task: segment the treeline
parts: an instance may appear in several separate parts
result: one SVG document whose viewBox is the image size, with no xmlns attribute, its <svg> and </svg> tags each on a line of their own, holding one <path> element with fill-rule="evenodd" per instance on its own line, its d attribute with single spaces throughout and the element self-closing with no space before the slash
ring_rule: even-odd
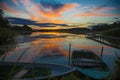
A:
<svg viewBox="0 0 120 80">
<path fill-rule="evenodd" d="M 84 28 L 72 28 L 70 29 L 65 29 L 57 30 L 60 32 L 64 32 L 76 34 L 81 34 L 86 33 L 90 31 L 90 29 Z"/>
<path fill-rule="evenodd" d="M 99 25 L 91 26 L 91 31 L 94 32 L 101 32 L 101 34 L 107 36 L 120 37 L 119 33 L 120 35 L 120 21 L 118 21 L 114 22 L 114 23 L 109 25 L 107 24 L 101 24 Z"/>
<path fill-rule="evenodd" d="M 120 21 L 116 21 L 118 22 L 114 22 L 114 23 L 109 25 L 107 24 L 98 24 L 100 25 L 91 26 L 93 32 L 94 31 L 105 31 L 110 29 L 119 28 L 120 28 Z"/>
<path fill-rule="evenodd" d="M 22 25 L 24 26 L 12 26 L 13 31 L 14 30 L 25 31 L 32 31 L 32 28 L 27 25 Z"/>
<path fill-rule="evenodd" d="M 110 29 L 102 32 L 103 35 L 110 36 L 119 37 L 120 39 L 120 28 L 112 28 L 114 29 Z"/>
<path fill-rule="evenodd" d="M 78 34 L 90 32 L 90 29 L 86 28 L 72 28 L 68 29 L 56 29 L 58 30 L 54 29 L 56 30 L 52 29 L 45 29 L 37 30 L 33 30 L 33 32 L 60 32 L 67 33 Z"/>
</svg>

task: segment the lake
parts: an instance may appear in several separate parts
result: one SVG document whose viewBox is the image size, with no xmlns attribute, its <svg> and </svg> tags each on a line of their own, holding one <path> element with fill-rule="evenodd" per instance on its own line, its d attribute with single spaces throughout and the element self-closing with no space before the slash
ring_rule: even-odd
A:
<svg viewBox="0 0 120 80">
<path fill-rule="evenodd" d="M 116 54 L 120 56 L 120 50 L 115 48 L 110 47 L 94 41 L 86 38 L 84 34 L 73 34 L 67 33 L 49 32 L 35 32 L 29 35 L 20 35 L 16 36 L 15 40 L 16 44 L 16 47 L 10 50 L 6 53 L 7 55 L 4 61 L 15 62 L 21 54 L 25 51 L 25 53 L 20 60 L 20 62 L 28 62 L 41 63 L 39 62 L 54 63 L 64 65 L 68 65 L 69 46 L 70 43 L 71 45 L 71 53 L 74 50 L 85 49 L 90 50 L 94 52 L 99 56 L 101 55 L 101 51 L 102 45 L 104 48 L 102 60 L 103 58 L 103 60 L 108 66 L 111 72 L 114 71 L 115 67 L 115 63 L 114 62 L 117 56 L 116 57 L 115 51 L 116 52 L 118 53 Z"/>
</svg>

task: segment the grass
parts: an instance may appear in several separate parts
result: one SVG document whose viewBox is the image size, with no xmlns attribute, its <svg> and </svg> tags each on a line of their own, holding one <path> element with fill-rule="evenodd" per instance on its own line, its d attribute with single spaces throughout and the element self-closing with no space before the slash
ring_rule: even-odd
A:
<svg viewBox="0 0 120 80">
<path fill-rule="evenodd" d="M 60 80 L 81 80 L 79 78 L 72 74 L 62 77 L 62 79 Z"/>
<path fill-rule="evenodd" d="M 102 33 L 104 35 L 117 37 L 120 37 L 120 35 L 118 33 L 120 32 L 120 28 L 117 28 L 113 29 L 107 30 Z"/>
<path fill-rule="evenodd" d="M 16 69 L 17 65 L 15 64 L 14 64 L 7 77 L 7 79 L 11 80 L 13 76 L 11 75 L 16 74 L 14 72 Z M 17 64 L 19 61 L 25 53 L 29 48 L 28 46 L 28 48 L 24 50 L 24 51 L 18 58 L 16 62 Z"/>
<path fill-rule="evenodd" d="M 110 38 L 104 37 L 105 40 L 115 46 L 119 48 L 120 48 L 120 39 L 116 39 L 119 38 L 120 38 L 119 31 L 120 33 L 120 28 L 114 28 L 116 29 L 112 29 L 104 31 L 102 33 L 103 36 L 111 36 L 115 38 Z"/>
<path fill-rule="evenodd" d="M 12 69 L 14 65 L 0 65 L 0 80 L 11 80 L 9 79 L 8 79 L 8 75 L 11 70 Z M 12 72 L 11 76 L 12 76 L 16 75 L 14 74 L 18 72 L 22 69 L 22 66 L 16 66 L 15 70 Z"/>
<path fill-rule="evenodd" d="M 120 57 L 118 57 L 115 62 L 116 66 L 116 70 L 115 73 L 114 73 L 110 76 L 111 80 L 120 80 Z"/>
<path fill-rule="evenodd" d="M 24 75 L 23 79 L 26 78 L 35 78 L 44 76 L 48 76 L 48 73 L 50 76 L 50 68 L 46 67 L 33 67 L 33 69 L 32 67 L 26 75 Z"/>
<path fill-rule="evenodd" d="M 85 76 L 85 75 L 82 74 L 77 71 L 74 71 L 74 72 L 64 75 L 65 76 L 56 77 L 50 80 L 94 80 L 90 78 Z"/>
</svg>

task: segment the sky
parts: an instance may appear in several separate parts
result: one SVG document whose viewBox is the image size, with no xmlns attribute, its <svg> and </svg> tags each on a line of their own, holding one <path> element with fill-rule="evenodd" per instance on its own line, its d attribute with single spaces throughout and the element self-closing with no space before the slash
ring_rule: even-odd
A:
<svg viewBox="0 0 120 80">
<path fill-rule="evenodd" d="M 41 28 L 48 28 L 52 29 L 56 28 L 58 29 L 63 28 L 77 27 L 87 27 L 91 25 L 101 24 L 105 23 L 109 24 L 120 20 L 120 0 L 0 0 L 0 10 L 1 8 L 4 12 L 4 16 L 12 23 L 10 24 L 25 24 L 33 26 L 33 27 L 38 26 Z"/>
</svg>

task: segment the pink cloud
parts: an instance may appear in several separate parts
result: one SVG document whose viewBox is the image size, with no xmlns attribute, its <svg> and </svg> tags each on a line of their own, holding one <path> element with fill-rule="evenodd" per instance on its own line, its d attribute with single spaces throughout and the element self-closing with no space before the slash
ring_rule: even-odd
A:
<svg viewBox="0 0 120 80">
<path fill-rule="evenodd" d="M 107 14 L 103 13 L 96 13 L 90 11 L 83 13 L 74 15 L 74 17 L 100 17 L 113 16 L 120 16 L 120 14 L 109 14 L 105 13 Z"/>
<path fill-rule="evenodd" d="M 14 4 L 18 5 L 18 1 L 16 0 L 12 0 Z"/>
<path fill-rule="evenodd" d="M 111 14 L 107 12 L 110 11 L 117 9 L 115 7 L 111 7 L 104 5 L 103 5 L 101 6 L 95 7 L 97 6 L 93 7 L 87 6 L 83 6 L 82 10 L 83 9 L 86 8 L 88 10 L 86 12 L 80 13 L 79 14 L 80 11 L 78 13 L 78 14 L 74 14 L 73 17 L 100 17 L 113 16 L 120 16 L 120 14 Z"/>
<path fill-rule="evenodd" d="M 96 12 L 98 11 L 99 12 L 104 12 L 109 11 L 117 9 L 113 7 L 102 6 L 104 7 L 95 7 L 91 10 Z"/>
<path fill-rule="evenodd" d="M 9 13 L 15 14 L 16 16 L 20 16 L 18 12 L 6 3 L 5 2 L 1 2 L 1 7 L 0 8 Z"/>
<path fill-rule="evenodd" d="M 6 12 L 14 15 L 14 17 L 20 17 L 24 18 L 25 15 L 27 18 L 30 18 L 30 15 L 33 16 L 29 13 L 27 13 L 20 9 L 15 9 L 17 8 L 12 7 L 6 3 L 5 2 L 1 2 L 1 4 L 0 8 L 4 11 Z M 24 16 L 23 17 L 23 15 L 24 15 Z"/>
</svg>

